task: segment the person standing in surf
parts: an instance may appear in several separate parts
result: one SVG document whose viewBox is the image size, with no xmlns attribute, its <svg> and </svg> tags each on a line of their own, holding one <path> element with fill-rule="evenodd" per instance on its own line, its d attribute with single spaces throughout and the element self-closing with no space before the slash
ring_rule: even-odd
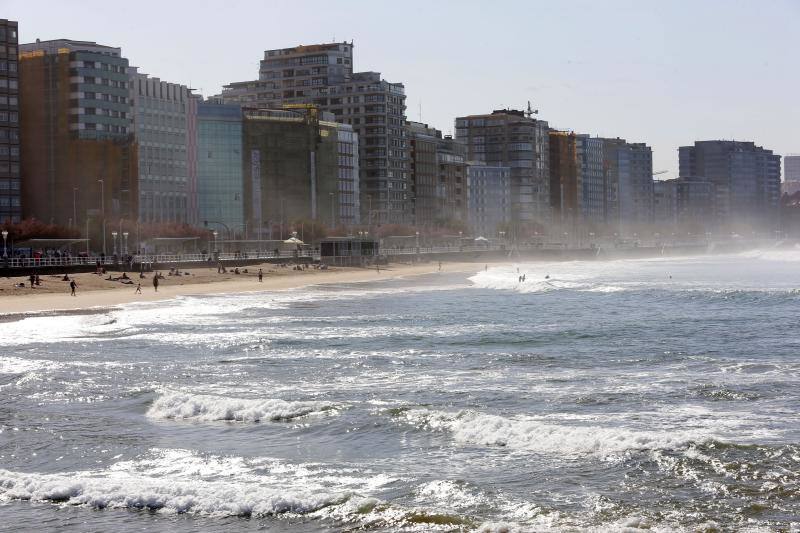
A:
<svg viewBox="0 0 800 533">
<path fill-rule="evenodd" d="M 153 285 L 155 292 L 158 292 L 159 280 L 158 273 L 156 273 L 153 278 Z"/>
</svg>

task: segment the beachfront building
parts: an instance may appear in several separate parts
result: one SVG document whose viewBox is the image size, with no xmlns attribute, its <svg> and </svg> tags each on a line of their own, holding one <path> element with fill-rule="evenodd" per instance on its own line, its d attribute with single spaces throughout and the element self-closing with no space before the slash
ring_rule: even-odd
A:
<svg viewBox="0 0 800 533">
<path fill-rule="evenodd" d="M 549 130 L 549 141 L 550 205 L 554 222 L 573 224 L 579 220 L 581 204 L 581 186 L 579 170 L 576 136 L 574 133 L 555 130 Z"/>
<path fill-rule="evenodd" d="M 436 186 L 437 206 L 437 215 L 436 220 L 439 226 L 458 227 L 467 222 L 467 166 L 465 156 L 465 148 L 463 144 L 448 135 L 438 140 L 436 148 L 437 178 Z"/>
<path fill-rule="evenodd" d="M 466 145 L 466 159 L 496 166 L 506 166 L 511 168 L 511 212 L 512 224 L 530 225 L 535 223 L 546 224 L 550 219 L 549 129 L 547 122 L 532 118 L 520 110 L 495 110 L 490 114 L 464 116 L 456 119 L 456 138 Z"/>
<path fill-rule="evenodd" d="M 584 222 L 592 224 L 602 224 L 605 220 L 605 201 L 606 187 L 603 166 L 603 143 L 602 139 L 583 134 L 579 134 L 575 136 L 578 165 L 579 201 L 579 209 L 581 218 Z"/>
<path fill-rule="evenodd" d="M 336 127 L 338 143 L 338 211 L 336 223 L 348 227 L 361 224 L 360 207 L 359 158 L 359 137 L 351 125 L 347 124 L 336 123 Z"/>
<path fill-rule="evenodd" d="M 138 72 L 137 67 L 129 67 L 131 77 L 130 98 L 134 108 L 133 121 L 135 134 L 139 149 L 139 218 L 142 222 L 161 223 L 165 222 L 186 223 L 195 222 L 190 214 L 192 182 L 197 176 L 190 177 L 189 152 L 189 129 L 190 113 L 195 107 L 190 105 L 190 89 L 184 85 L 167 82 Z"/>
<path fill-rule="evenodd" d="M 780 156 L 751 142 L 713 140 L 709 141 L 696 141 L 693 146 L 679 147 L 679 174 L 681 178 L 696 178 L 713 183 L 715 191 L 715 212 L 720 223 L 740 225 L 764 229 L 776 227 L 778 220 L 780 192 L 781 170 Z"/>
<path fill-rule="evenodd" d="M 440 131 L 423 123 L 408 121 L 406 125 L 407 137 L 410 149 L 410 184 L 409 188 L 410 212 L 415 225 L 422 227 L 430 227 L 435 225 L 438 214 L 437 182 L 438 178 L 437 151 L 438 142 L 442 139 Z"/>
<path fill-rule="evenodd" d="M 497 237 L 506 229 L 511 220 L 511 167 L 489 165 L 479 162 L 470 162 L 467 166 L 467 221 L 470 232 L 474 235 L 488 238 Z"/>
<path fill-rule="evenodd" d="M 384 80 L 379 72 L 353 72 L 353 43 L 342 42 L 303 46 L 265 51 L 260 67 L 258 80 L 231 83 L 225 86 L 222 95 L 225 102 L 238 103 L 249 108 L 280 109 L 287 104 L 311 104 L 334 114 L 336 122 L 350 125 L 358 136 L 359 154 L 359 189 L 362 223 L 410 223 L 410 166 L 409 149 L 405 133 L 405 91 L 402 83 L 392 83 Z"/>
<path fill-rule="evenodd" d="M 783 169 L 784 181 L 781 189 L 783 194 L 793 194 L 800 191 L 800 155 L 796 155 L 795 154 L 783 156 Z"/>
<path fill-rule="evenodd" d="M 624 233 L 636 233 L 637 229 L 653 222 L 653 188 L 652 149 L 643 143 L 628 143 L 625 139 L 616 138 L 614 139 L 603 139 L 604 169 L 604 178 L 606 190 L 604 211 L 606 224 Z"/>
<path fill-rule="evenodd" d="M 17 44 L 18 38 L 18 22 L 0 19 L 0 223 L 9 222 L 16 223 L 20 221 L 22 216 L 22 208 L 20 152 L 19 76 Z"/>
<path fill-rule="evenodd" d="M 133 134 L 133 109 L 129 94 L 130 77 L 127 59 L 122 56 L 121 49 L 92 42 L 61 39 L 20 45 L 19 67 L 21 84 L 20 125 L 24 134 L 21 139 L 24 215 L 50 223 L 77 226 L 96 238 L 102 236 L 101 227 L 110 228 L 109 220 L 135 220 L 138 215 L 138 150 Z"/>
<path fill-rule="evenodd" d="M 332 227 L 338 225 L 339 201 L 339 141 L 337 124 L 323 119 L 318 108 L 312 106 L 282 109 L 245 109 L 243 125 L 243 151 L 245 163 L 243 170 L 245 201 L 245 221 L 250 233 L 261 239 L 259 228 L 278 226 L 287 230 L 294 220 L 318 220 Z"/>
<path fill-rule="evenodd" d="M 234 238 L 244 227 L 244 192 L 242 156 L 242 111 L 239 105 L 202 101 L 197 103 L 197 144 L 196 148 L 198 215 L 200 223 L 208 228 L 219 232 L 221 238 Z"/>
</svg>

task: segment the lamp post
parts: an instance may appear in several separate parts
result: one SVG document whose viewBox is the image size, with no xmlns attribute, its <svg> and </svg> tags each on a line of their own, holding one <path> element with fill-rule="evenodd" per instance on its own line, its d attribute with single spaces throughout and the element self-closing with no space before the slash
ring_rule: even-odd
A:
<svg viewBox="0 0 800 533">
<path fill-rule="evenodd" d="M 111 234 L 112 234 L 113 246 L 113 255 L 116 256 L 117 254 L 117 238 L 118 232 L 116 231 L 112 231 Z"/>
<path fill-rule="evenodd" d="M 416 250 L 418 254 L 419 252 L 419 231 L 417 231 L 415 232 L 416 244 Z"/>
<path fill-rule="evenodd" d="M 335 228 L 336 227 L 335 220 L 334 199 L 334 193 L 330 191 L 329 195 L 330 199 L 331 219 L 331 228 Z"/>
<path fill-rule="evenodd" d="M 218 233 L 215 229 L 212 233 L 212 234 L 214 238 L 214 251 L 216 254 L 217 250 L 217 239 Z"/>
<path fill-rule="evenodd" d="M 4 243 L 4 251 L 3 255 L 4 259 L 8 257 L 7 254 L 7 247 L 6 243 L 9 232 L 6 230 L 2 230 L 2 235 Z"/>
<path fill-rule="evenodd" d="M 76 196 L 78 189 L 79 188 L 75 187 L 73 189 L 73 223 L 74 223 L 76 227 L 78 223 L 77 218 L 76 200 Z"/>
<path fill-rule="evenodd" d="M 104 182 L 103 178 L 98 180 L 101 186 L 101 206 L 102 228 L 102 251 L 105 256 L 107 250 L 106 245 L 106 222 L 104 210 Z"/>
<path fill-rule="evenodd" d="M 124 241 L 124 249 L 123 253 L 124 255 L 128 255 L 128 239 L 129 231 L 128 233 L 127 231 L 122 233 Z"/>
</svg>

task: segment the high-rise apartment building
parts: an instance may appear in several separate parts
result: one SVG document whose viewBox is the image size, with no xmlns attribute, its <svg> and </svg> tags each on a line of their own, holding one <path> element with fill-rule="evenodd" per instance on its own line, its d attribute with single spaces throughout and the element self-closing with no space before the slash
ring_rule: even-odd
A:
<svg viewBox="0 0 800 533">
<path fill-rule="evenodd" d="M 580 195 L 580 212 L 582 221 L 595 224 L 604 222 L 604 213 L 606 188 L 603 165 L 603 139 L 595 138 L 585 134 L 578 134 L 576 138 Z"/>
<path fill-rule="evenodd" d="M 466 145 L 466 160 L 480 162 L 492 166 L 507 166 L 511 168 L 511 215 L 513 224 L 548 223 L 550 218 L 549 167 L 549 130 L 547 122 L 526 116 L 524 112 L 513 110 L 498 110 L 490 114 L 465 116 L 456 119 L 456 137 Z"/>
<path fill-rule="evenodd" d="M 20 45 L 20 76 L 22 87 L 21 107 L 23 196 L 24 214 L 44 221 L 85 228 L 96 238 L 107 220 L 135 220 L 138 216 L 138 155 L 132 127 L 132 105 L 129 94 L 130 76 L 128 72 L 128 60 L 121 56 L 121 49 L 90 42 L 61 39 Z"/>
<path fill-rule="evenodd" d="M 210 229 L 216 230 L 225 238 L 233 238 L 235 234 L 242 231 L 245 223 L 242 142 L 242 109 L 237 105 L 198 101 L 197 106 L 197 189 L 199 222 Z"/>
<path fill-rule="evenodd" d="M 510 179 L 511 171 L 510 167 L 498 166 L 491 166 L 477 162 L 469 162 L 467 169 L 468 223 L 470 230 L 474 235 L 490 238 L 499 236 L 499 231 L 504 231 L 511 220 L 511 190 Z"/>
<path fill-rule="evenodd" d="M 166 82 L 139 72 L 136 67 L 130 67 L 131 84 L 129 96 L 134 108 L 133 121 L 139 152 L 139 214 L 141 222 L 160 223 L 172 222 L 179 223 L 196 223 L 190 215 L 191 199 L 191 186 L 189 158 L 189 124 L 193 107 L 190 103 L 191 91 L 184 85 Z"/>
<path fill-rule="evenodd" d="M 353 44 L 345 42 L 313 45 L 265 51 L 261 62 L 258 80 L 232 83 L 224 87 L 222 97 L 227 102 L 235 102 L 247 107 L 279 109 L 286 104 L 313 104 L 334 114 L 337 122 L 351 125 L 359 140 L 360 203 L 362 210 L 362 222 L 375 223 L 410 223 L 410 184 L 409 149 L 405 135 L 405 91 L 402 83 L 391 83 L 383 80 L 378 72 L 353 73 Z"/>
<path fill-rule="evenodd" d="M 559 221 L 563 223 L 574 223 L 579 220 L 581 204 L 581 189 L 576 134 L 569 132 L 550 130 L 549 135 L 550 204 L 554 222 Z"/>
<path fill-rule="evenodd" d="M 442 137 L 440 131 L 422 123 L 408 121 L 407 126 L 407 136 L 410 148 L 410 195 L 411 212 L 414 224 L 424 227 L 436 225 L 439 215 L 437 189 L 438 174 L 437 153 L 437 146 Z"/>
<path fill-rule="evenodd" d="M 782 193 L 789 194 L 793 194 L 800 191 L 800 155 L 796 155 L 795 154 L 783 156 L 783 165 L 784 181 L 782 185 Z"/>
<path fill-rule="evenodd" d="M 653 185 L 652 152 L 650 147 L 643 143 L 629 143 L 622 139 L 603 139 L 604 168 L 606 192 L 605 199 L 605 222 L 621 229 L 631 228 L 634 232 L 638 225 L 653 223 Z"/>
<path fill-rule="evenodd" d="M 751 142 L 713 140 L 709 141 L 696 141 L 693 146 L 679 147 L 679 172 L 681 178 L 696 178 L 713 183 L 715 191 L 715 211 L 721 223 L 734 223 L 757 227 L 773 227 L 777 222 L 779 205 L 781 173 L 780 156 Z"/>
<path fill-rule="evenodd" d="M 20 132 L 19 101 L 20 96 L 18 70 L 18 23 L 0 18 L 0 224 L 7 222 L 17 223 L 21 220 L 22 214 L 21 199 Z"/>
<path fill-rule="evenodd" d="M 438 140 L 436 149 L 437 173 L 437 197 L 438 201 L 437 210 L 441 221 L 451 226 L 467 223 L 467 166 L 465 156 L 465 148 L 463 144 L 448 135 Z"/>
</svg>

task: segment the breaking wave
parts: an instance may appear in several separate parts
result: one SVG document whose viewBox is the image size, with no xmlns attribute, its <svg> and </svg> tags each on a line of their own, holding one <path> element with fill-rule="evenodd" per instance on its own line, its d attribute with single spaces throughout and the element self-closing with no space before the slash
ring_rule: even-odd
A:
<svg viewBox="0 0 800 533">
<path fill-rule="evenodd" d="M 400 412 L 398 416 L 408 423 L 425 430 L 449 432 L 459 443 L 507 447 L 511 449 L 568 456 L 595 455 L 604 456 L 634 450 L 659 449 L 674 449 L 682 447 L 691 442 L 703 442 L 719 438 L 706 430 L 660 431 L 640 431 L 622 428 L 595 426 L 563 425 L 543 422 L 529 417 L 510 418 L 468 411 L 453 413 L 423 409 L 415 409 Z"/>
<path fill-rule="evenodd" d="M 180 392 L 167 392 L 156 399 L 146 414 L 150 417 L 158 419 L 179 419 L 203 421 L 230 421 L 255 423 L 269 421 L 276 422 L 285 421 L 316 413 L 323 413 L 336 409 L 335 405 L 329 402 L 313 401 L 287 401 L 279 399 L 254 399 L 230 398 L 221 396 L 193 394 Z"/>
</svg>

